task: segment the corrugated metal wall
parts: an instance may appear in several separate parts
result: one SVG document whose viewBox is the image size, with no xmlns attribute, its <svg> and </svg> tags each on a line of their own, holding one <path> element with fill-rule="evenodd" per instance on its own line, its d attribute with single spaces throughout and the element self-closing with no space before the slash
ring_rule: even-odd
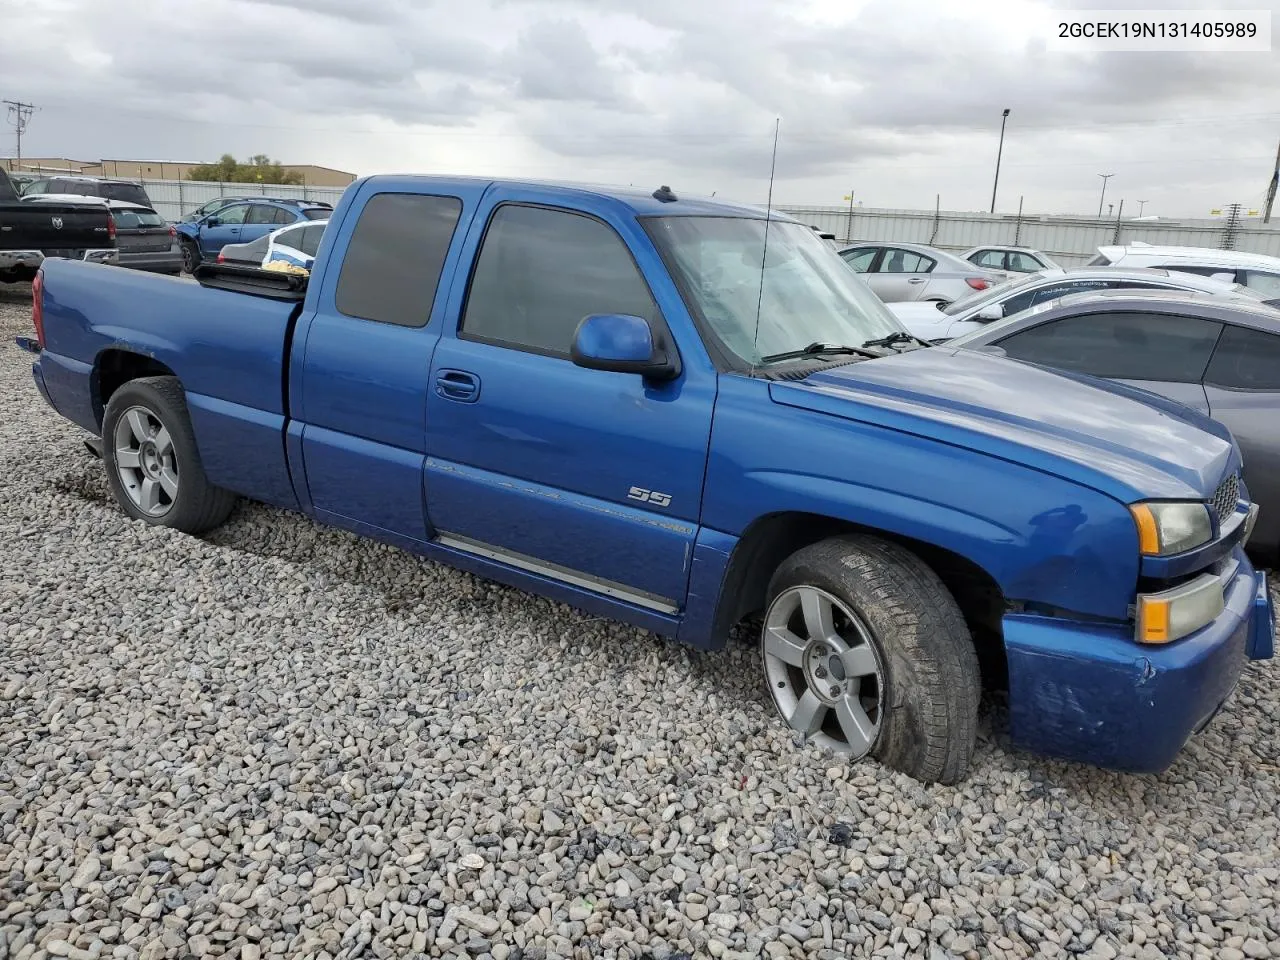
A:
<svg viewBox="0 0 1280 960">
<path fill-rule="evenodd" d="M 781 211 L 836 235 L 840 239 L 919 242 L 956 252 L 987 243 L 1012 244 L 1037 248 L 1065 266 L 1082 265 L 1095 255 L 1098 246 L 1139 241 L 1154 244 L 1219 248 L 1227 228 L 1226 219 L 1202 220 L 1123 221 L 1119 222 L 1067 216 L 1013 216 L 950 212 L 855 207 L 851 218 L 848 208 L 806 206 L 779 206 Z M 1256 218 L 1243 219 L 1236 230 L 1232 249 L 1280 256 L 1280 223 L 1263 226 Z"/>
<path fill-rule="evenodd" d="M 817 206 L 781 206 L 777 209 L 835 235 L 842 240 L 891 240 L 926 243 L 956 252 L 985 243 L 1015 244 L 1037 248 L 1065 266 L 1083 264 L 1095 255 L 1097 246 L 1141 241 L 1153 244 L 1219 247 L 1227 228 L 1225 219 L 1206 220 L 1112 221 L 1066 216 L 1014 216 L 959 212 L 855 207 L 851 218 L 848 208 Z M 344 188 L 231 183 L 227 184 L 170 180 L 141 180 L 159 213 L 175 221 L 209 200 L 225 195 L 264 195 L 327 201 L 336 205 Z M 1236 230 L 1233 249 L 1280 256 L 1280 223 L 1264 226 L 1256 218 L 1245 219 Z"/>
<path fill-rule="evenodd" d="M 170 220 L 177 220 L 209 200 L 222 196 L 267 196 L 325 201 L 335 205 L 345 189 L 334 187 L 293 186 L 247 183 L 214 183 L 174 180 L 140 180 L 158 213 Z"/>
</svg>

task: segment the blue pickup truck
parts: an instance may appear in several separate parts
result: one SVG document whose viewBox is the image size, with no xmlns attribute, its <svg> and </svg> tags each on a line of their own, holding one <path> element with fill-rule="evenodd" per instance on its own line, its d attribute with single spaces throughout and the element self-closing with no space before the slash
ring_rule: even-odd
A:
<svg viewBox="0 0 1280 960">
<path fill-rule="evenodd" d="M 1240 451 L 1220 424 L 1155 396 L 993 356 L 917 343 L 809 226 L 754 208 L 648 191 L 460 178 L 374 176 L 353 183 L 332 215 L 309 279 L 206 265 L 195 281 L 152 276 L 76 262 L 46 261 L 34 286 L 34 381 L 49 405 L 93 436 L 115 498 L 130 517 L 197 535 L 225 520 L 239 496 L 276 505 L 708 650 L 722 645 L 740 621 L 758 629 L 762 678 L 783 720 L 803 738 L 854 759 L 868 755 L 924 781 L 957 782 L 970 767 L 982 686 L 1007 688 L 1013 743 L 1035 751 L 1128 771 L 1161 771 L 1228 698 L 1247 662 L 1272 656 L 1274 625 L 1266 584 L 1241 550 L 1257 514 L 1242 480 Z"/>
</svg>

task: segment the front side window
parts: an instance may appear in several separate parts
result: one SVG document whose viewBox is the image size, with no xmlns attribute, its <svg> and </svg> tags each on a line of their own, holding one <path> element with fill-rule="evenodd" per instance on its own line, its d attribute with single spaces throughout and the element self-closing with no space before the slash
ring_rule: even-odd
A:
<svg viewBox="0 0 1280 960">
<path fill-rule="evenodd" d="M 1222 326 L 1220 322 L 1187 316 L 1130 312 L 1098 312 L 1062 317 L 1016 333 L 995 342 L 1009 356 L 1039 364 L 1105 378 L 1168 382 L 1200 382 Z"/>
<path fill-rule="evenodd" d="M 226 207 L 216 212 L 215 217 L 220 221 L 220 225 L 237 225 L 245 223 L 249 209 L 248 205 L 241 204 Z"/>
<path fill-rule="evenodd" d="M 462 210 L 460 198 L 419 194 L 381 193 L 371 198 L 362 210 L 345 253 L 335 295 L 337 310 L 351 317 L 406 326 L 422 327 L 428 322 L 442 269 Z"/>
<path fill-rule="evenodd" d="M 639 316 L 654 322 L 659 318 L 656 303 L 624 242 L 611 227 L 591 217 L 560 210 L 509 204 L 499 207 L 492 216 L 475 267 L 460 330 L 461 337 L 567 358 L 575 331 L 585 315 L 612 313 Z"/>
<path fill-rule="evenodd" d="M 1259 390 L 1280 390 L 1280 335 L 1242 326 L 1226 325 L 1204 377 L 1206 383 L 1232 389 Z"/>
<path fill-rule="evenodd" d="M 862 273 L 868 272 L 879 249 L 875 247 L 843 252 L 841 255 L 845 262 L 857 272 Z"/>
<path fill-rule="evenodd" d="M 813 343 L 855 346 L 905 330 L 883 303 L 832 248 L 802 224 L 772 220 L 765 245 L 766 220 L 730 217 L 671 216 L 646 218 L 644 224 L 672 274 L 677 278 L 693 315 L 702 319 L 704 328 L 745 365 L 759 364 L 764 357 L 801 349 Z"/>
</svg>

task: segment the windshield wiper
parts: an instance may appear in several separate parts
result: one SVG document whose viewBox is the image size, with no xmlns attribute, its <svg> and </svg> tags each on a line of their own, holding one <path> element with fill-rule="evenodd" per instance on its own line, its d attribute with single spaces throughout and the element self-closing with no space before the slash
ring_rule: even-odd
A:
<svg viewBox="0 0 1280 960">
<path fill-rule="evenodd" d="M 889 347 L 901 343 L 913 342 L 928 346 L 932 346 L 928 342 L 903 331 L 898 331 L 881 338 L 869 340 L 862 344 L 863 348 L 876 347 Z"/>
<path fill-rule="evenodd" d="M 759 362 L 768 363 L 786 360 L 837 354 L 851 354 L 863 356 L 869 358 L 878 358 L 879 355 L 860 347 L 824 343 L 816 341 L 799 350 L 789 351 L 763 356 Z"/>
</svg>

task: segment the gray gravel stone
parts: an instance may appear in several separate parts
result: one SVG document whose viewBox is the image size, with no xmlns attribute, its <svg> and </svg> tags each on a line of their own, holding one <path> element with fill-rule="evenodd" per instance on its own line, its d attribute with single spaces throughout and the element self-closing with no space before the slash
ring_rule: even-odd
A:
<svg viewBox="0 0 1280 960">
<path fill-rule="evenodd" d="M 23 291 L 0 290 L 0 885 L 0 957 L 115 957 L 124 960 L 490 956 L 497 960 L 872 957 L 1270 957 L 1280 936 L 1280 672 L 1273 662 L 1251 665 L 1224 710 L 1161 777 L 1128 777 L 1009 751 L 1000 699 L 985 704 L 972 777 L 958 788 L 924 787 L 870 762 L 848 767 L 792 739 L 760 694 L 757 655 L 749 642 L 702 654 L 264 506 L 242 503 L 225 527 L 200 540 L 128 522 L 110 500 L 100 465 L 81 451 L 81 433 L 44 406 L 12 337 L 30 331 Z"/>
</svg>

